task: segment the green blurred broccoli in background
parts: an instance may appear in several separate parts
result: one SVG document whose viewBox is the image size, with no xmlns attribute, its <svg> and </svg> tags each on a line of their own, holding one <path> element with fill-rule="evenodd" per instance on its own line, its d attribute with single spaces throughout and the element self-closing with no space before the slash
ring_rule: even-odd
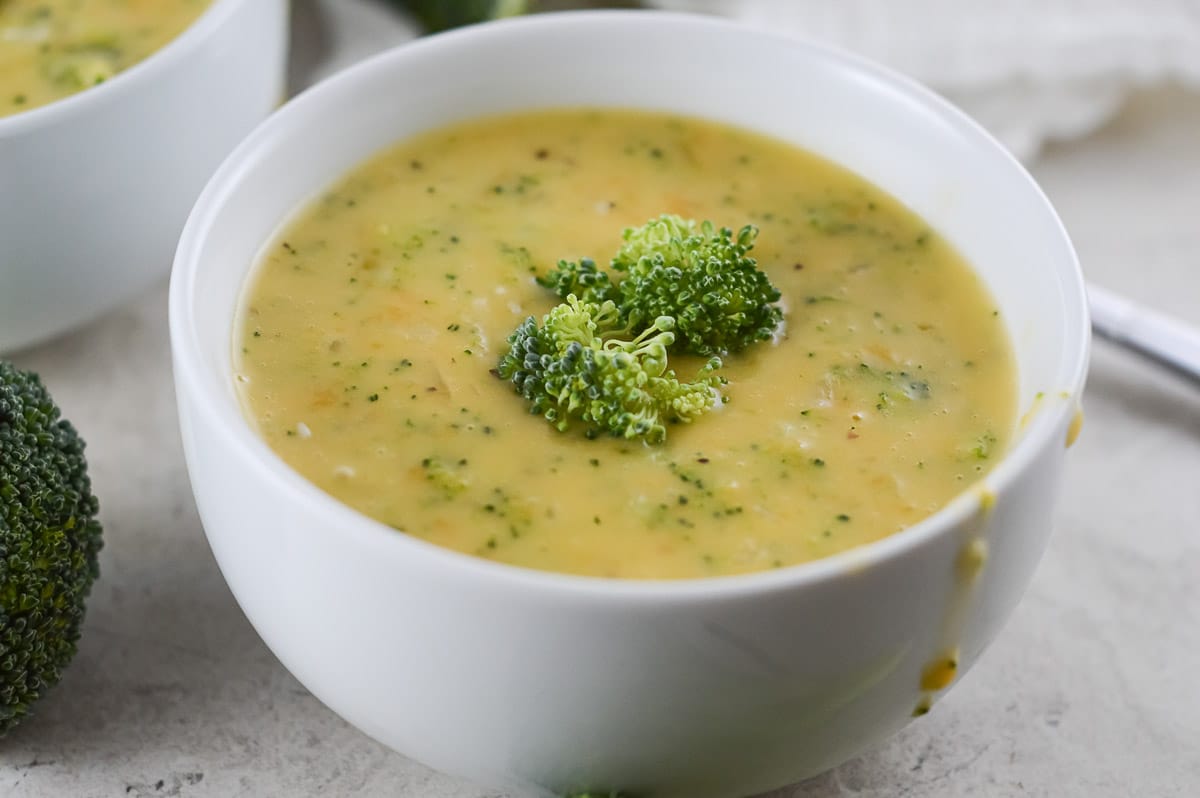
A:
<svg viewBox="0 0 1200 798">
<path fill-rule="evenodd" d="M 392 0 L 410 13 L 431 33 L 447 29 L 500 18 L 519 15 L 530 11 L 535 0 Z"/>
<path fill-rule="evenodd" d="M 418 20 L 429 34 L 451 28 L 534 12 L 596 8 L 642 8 L 643 4 L 637 0 L 392 0 L 393 4 L 409 13 Z"/>
<path fill-rule="evenodd" d="M 97 556 L 102 544 L 102 530 L 96 518 L 99 504 L 92 494 L 82 440 L 72 425 L 60 417 L 60 411 L 38 377 L 0 359 L 0 737 L 29 713 L 32 703 L 57 682 L 74 655 L 85 608 L 85 600 L 98 573 Z"/>
</svg>

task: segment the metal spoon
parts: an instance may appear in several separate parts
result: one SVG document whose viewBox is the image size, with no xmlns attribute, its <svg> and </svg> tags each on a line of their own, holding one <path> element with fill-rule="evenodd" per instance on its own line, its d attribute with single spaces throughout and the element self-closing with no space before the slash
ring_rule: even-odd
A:
<svg viewBox="0 0 1200 798">
<path fill-rule="evenodd" d="M 1095 285 L 1089 285 L 1088 289 L 1092 326 L 1095 334 L 1144 354 L 1200 382 L 1200 330 L 1179 320 L 1154 311 Z"/>
</svg>

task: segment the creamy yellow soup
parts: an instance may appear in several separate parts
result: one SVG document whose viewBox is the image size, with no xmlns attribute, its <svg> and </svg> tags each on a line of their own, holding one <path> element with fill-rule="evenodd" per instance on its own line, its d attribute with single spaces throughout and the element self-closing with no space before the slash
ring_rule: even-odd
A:
<svg viewBox="0 0 1200 798">
<path fill-rule="evenodd" d="M 235 336 L 235 369 L 246 413 L 276 453 L 315 484 L 359 511 L 425 541 L 491 560 L 559 572 L 623 578 L 707 577 L 778 568 L 819 558 L 890 535 L 929 515 L 981 476 L 1004 450 L 1015 421 L 1015 370 L 1004 322 L 979 280 L 950 245 L 893 198 L 842 168 L 781 142 L 709 121 L 619 110 L 560 110 L 473 121 L 409 140 L 354 170 L 307 207 L 266 246 L 245 290 Z M 592 257 L 605 264 L 621 243 L 621 231 L 664 213 L 761 230 L 753 254 L 782 293 L 785 318 L 781 336 L 724 358 L 726 403 L 690 424 L 671 425 L 661 445 L 557 431 L 494 372 L 509 333 L 529 315 L 539 318 L 560 300 L 533 280 L 563 258 Z M 671 354 L 671 365 L 685 376 L 700 362 Z"/>
<path fill-rule="evenodd" d="M 180 33 L 210 5 L 212 0 L 0 0 L 0 117 L 48 104 L 100 83 L 151 55 Z"/>
</svg>

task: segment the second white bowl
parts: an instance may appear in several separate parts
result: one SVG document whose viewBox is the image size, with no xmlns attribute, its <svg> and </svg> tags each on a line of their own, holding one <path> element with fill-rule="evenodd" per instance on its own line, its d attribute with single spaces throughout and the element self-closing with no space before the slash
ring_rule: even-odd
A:
<svg viewBox="0 0 1200 798">
<path fill-rule="evenodd" d="M 288 24 L 288 0 L 218 0 L 173 42 L 107 83 L 37 109 L 0 119 L 0 352 L 18 349 L 81 325 L 135 295 L 168 271 L 179 233 L 198 194 L 223 157 L 284 98 Z"/>
</svg>

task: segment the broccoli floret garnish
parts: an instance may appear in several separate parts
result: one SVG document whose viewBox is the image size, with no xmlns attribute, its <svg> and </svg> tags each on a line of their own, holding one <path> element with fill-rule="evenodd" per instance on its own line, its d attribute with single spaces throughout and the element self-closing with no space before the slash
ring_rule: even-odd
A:
<svg viewBox="0 0 1200 798">
<path fill-rule="evenodd" d="M 543 276 L 539 276 L 535 279 L 539 284 L 553 291 L 565 300 L 569 295 L 574 295 L 584 301 L 598 304 L 610 300 L 620 300 L 620 292 L 610 280 L 608 273 L 599 269 L 593 259 L 583 258 L 576 262 L 560 260 L 555 269 Z"/>
<path fill-rule="evenodd" d="M 756 342 L 770 339 L 782 320 L 782 311 L 776 303 L 782 296 L 749 255 L 759 230 L 750 224 L 742 228 L 735 238 L 731 228 L 717 228 L 709 221 L 698 224 L 677 216 L 664 215 L 640 227 L 624 230 L 624 243 L 611 262 L 611 270 L 625 275 L 617 281 L 586 258 L 576 263 L 561 260 L 556 268 L 538 281 L 564 298 L 571 293 L 590 303 L 613 299 L 626 323 L 635 328 L 662 315 L 675 319 L 675 349 L 698 355 L 724 354 L 739 351 Z"/>
<path fill-rule="evenodd" d="M 700 355 L 734 353 L 756 342 L 769 340 L 782 319 L 782 310 L 775 304 L 782 296 L 747 253 L 752 249 L 759 230 L 750 224 L 742 228 L 735 239 L 730 228 L 717 229 L 708 220 L 699 225 L 675 216 L 664 216 L 641 227 L 624 231 L 625 243 L 611 262 L 613 269 L 627 273 L 619 285 L 622 311 L 637 325 L 638 319 L 670 314 L 676 319 L 677 345 L 684 351 Z"/>
<path fill-rule="evenodd" d="M 604 434 L 659 443 L 665 438 L 667 422 L 690 421 L 713 408 L 720 397 L 715 387 L 726 382 L 717 375 L 722 355 L 771 338 L 782 320 L 781 295 L 748 254 L 754 244 L 758 229 L 748 224 L 734 237 L 732 230 L 665 215 L 623 233 L 624 242 L 605 272 L 591 258 L 559 262 L 556 268 L 536 281 L 566 300 L 545 316 L 540 327 L 531 316 L 508 338 L 509 352 L 502 357 L 497 371 L 529 401 L 531 412 L 545 417 L 561 431 L 580 420 L 590 438 Z M 667 365 L 668 350 L 710 357 L 692 381 L 681 381 Z"/>
<path fill-rule="evenodd" d="M 665 438 L 667 422 L 688 422 L 712 409 L 719 400 L 717 387 L 725 381 L 716 373 L 722 362 L 713 356 L 690 382 L 681 381 L 667 365 L 667 350 L 674 340 L 674 319 L 662 315 L 634 336 L 612 300 L 599 303 L 582 301 L 570 294 L 565 302 L 552 309 L 539 324 L 531 316 L 508 338 L 509 350 L 500 360 L 498 374 L 511 382 L 530 405 L 531 413 L 541 415 L 563 432 L 574 422 L 582 423 L 587 437 L 609 436 L 658 443 Z"/>
<path fill-rule="evenodd" d="M 97 554 L 102 544 L 97 501 L 92 494 L 82 440 L 69 422 L 60 418 L 60 412 L 38 377 L 0 360 L 0 736 L 16 725 L 45 690 L 53 686 L 75 653 L 86 598 L 98 573 Z"/>
</svg>

